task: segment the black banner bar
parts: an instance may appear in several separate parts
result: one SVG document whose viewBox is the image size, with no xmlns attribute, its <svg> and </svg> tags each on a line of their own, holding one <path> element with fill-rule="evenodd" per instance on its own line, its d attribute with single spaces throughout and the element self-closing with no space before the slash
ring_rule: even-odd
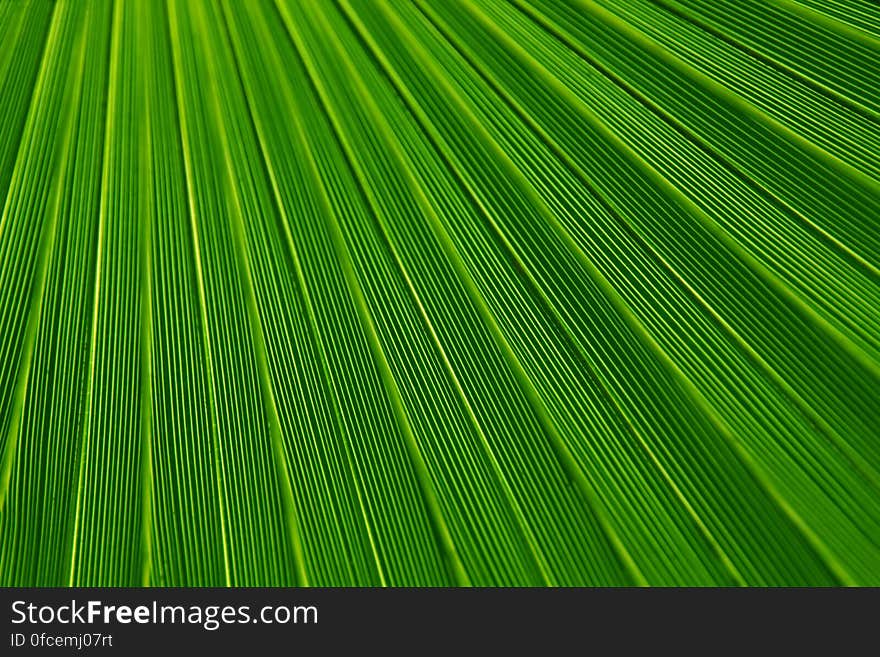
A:
<svg viewBox="0 0 880 657">
<path fill-rule="evenodd" d="M 328 654 L 347 653 L 436 654 L 438 650 L 493 654 L 504 652 L 547 654 L 625 654 L 639 650 L 683 650 L 705 654 L 721 649 L 789 651 L 798 644 L 839 654 L 845 646 L 876 646 L 877 590 L 810 589 L 744 590 L 696 589 L 95 589 L 18 589 L 0 589 L 4 634 L 0 640 L 0 655 L 23 655 L 38 651 L 50 654 L 230 654 Z"/>
</svg>

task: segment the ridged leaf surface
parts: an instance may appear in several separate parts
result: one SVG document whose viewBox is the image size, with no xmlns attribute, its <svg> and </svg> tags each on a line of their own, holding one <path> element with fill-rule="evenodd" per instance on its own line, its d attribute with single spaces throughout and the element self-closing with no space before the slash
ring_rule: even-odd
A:
<svg viewBox="0 0 880 657">
<path fill-rule="evenodd" d="M 21 586 L 486 585 L 880 585 L 880 7 L 862 0 L 0 0 L 0 584 Z"/>
</svg>

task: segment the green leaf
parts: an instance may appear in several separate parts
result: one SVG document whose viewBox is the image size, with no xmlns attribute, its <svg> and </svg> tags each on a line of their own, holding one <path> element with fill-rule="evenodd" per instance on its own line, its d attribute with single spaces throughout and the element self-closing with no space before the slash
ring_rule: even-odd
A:
<svg viewBox="0 0 880 657">
<path fill-rule="evenodd" d="M 13 586 L 880 585 L 880 77 L 880 10 L 866 0 L 470 0 L 166 0 L 0 0 L 0 583 Z"/>
</svg>

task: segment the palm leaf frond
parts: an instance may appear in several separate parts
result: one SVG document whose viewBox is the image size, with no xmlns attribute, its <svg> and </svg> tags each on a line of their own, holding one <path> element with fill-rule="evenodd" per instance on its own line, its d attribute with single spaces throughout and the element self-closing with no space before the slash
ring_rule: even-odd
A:
<svg viewBox="0 0 880 657">
<path fill-rule="evenodd" d="M 0 479 L 0 582 L 11 585 L 880 585 L 880 164 L 880 10 L 865 0 L 480 0 L 467 3 L 432 0 L 170 0 L 0 1 Z"/>
</svg>

